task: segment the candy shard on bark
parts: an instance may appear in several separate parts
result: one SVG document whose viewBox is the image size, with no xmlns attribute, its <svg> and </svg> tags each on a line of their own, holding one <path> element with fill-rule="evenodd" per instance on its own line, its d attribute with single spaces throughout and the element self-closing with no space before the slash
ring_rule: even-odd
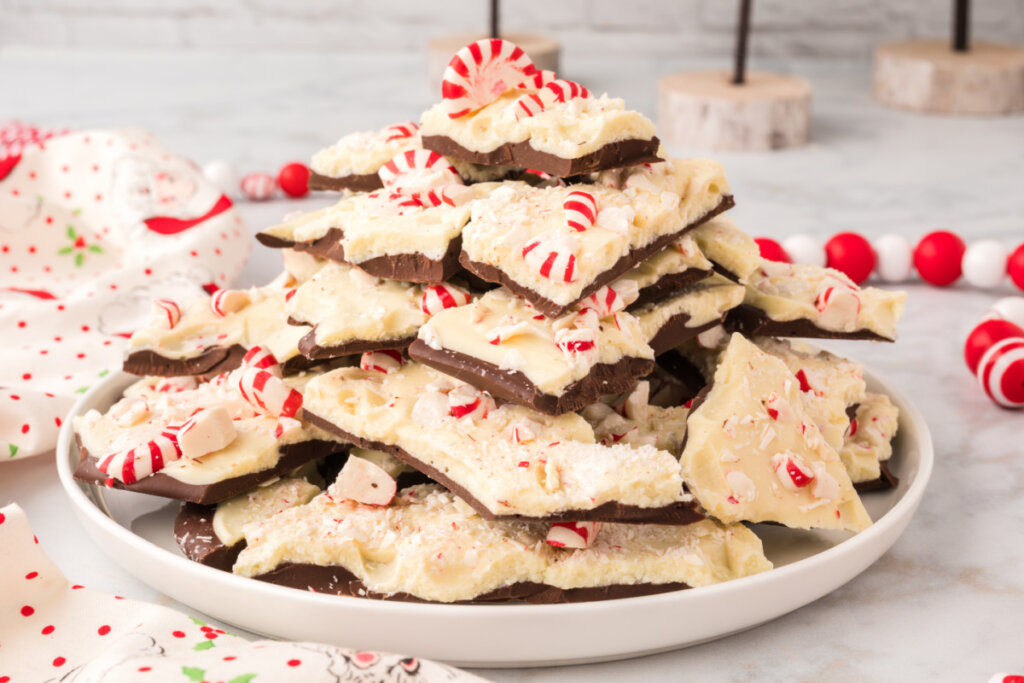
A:
<svg viewBox="0 0 1024 683">
<path fill-rule="evenodd" d="M 209 408 L 201 409 L 182 424 L 178 431 L 177 438 L 182 457 L 189 458 L 197 458 L 226 447 L 236 438 L 237 433 L 232 420 L 226 409 L 220 406 Z"/>
<path fill-rule="evenodd" d="M 783 361 L 762 351 L 740 335 L 734 333 L 714 376 L 714 381 L 703 398 L 697 401 L 687 420 L 687 437 L 681 460 L 687 486 L 709 513 L 724 521 L 770 521 L 797 528 L 825 528 L 861 531 L 871 524 L 838 454 L 826 443 L 801 402 L 799 383 Z M 789 477 L 789 482 L 780 481 L 780 476 Z"/>
<path fill-rule="evenodd" d="M 654 353 L 659 355 L 678 346 L 686 340 L 721 324 L 729 311 L 742 303 L 745 289 L 717 273 L 667 297 L 631 310 Z"/>
<path fill-rule="evenodd" d="M 879 480 L 882 475 L 880 465 L 892 458 L 892 442 L 898 429 L 898 409 L 886 395 L 874 393 L 866 393 L 856 406 L 842 445 L 838 452 L 852 481 L 857 484 Z"/>
<path fill-rule="evenodd" d="M 369 505 L 385 506 L 390 504 L 397 490 L 396 483 L 390 474 L 370 460 L 349 457 L 334 483 L 328 489 L 329 493 L 336 498 L 347 499 Z"/>
</svg>

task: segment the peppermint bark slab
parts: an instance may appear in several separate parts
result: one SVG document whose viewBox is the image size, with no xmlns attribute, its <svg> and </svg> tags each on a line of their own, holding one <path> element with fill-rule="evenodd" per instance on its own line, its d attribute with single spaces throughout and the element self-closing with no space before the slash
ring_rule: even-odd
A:
<svg viewBox="0 0 1024 683">
<path fill-rule="evenodd" d="M 708 278 L 713 274 L 713 264 L 704 256 L 691 236 L 686 234 L 633 268 L 616 281 L 620 283 L 629 281 L 635 284 L 637 289 L 637 299 L 627 307 L 626 311 L 632 311 L 644 305 L 666 297 Z"/>
<path fill-rule="evenodd" d="M 659 355 L 677 347 L 682 343 L 720 324 L 725 318 L 727 313 L 743 301 L 744 288 L 717 274 L 672 296 L 657 302 L 647 304 L 632 311 L 655 354 Z"/>
<path fill-rule="evenodd" d="M 888 470 L 887 463 L 893 454 L 892 441 L 898 430 L 898 409 L 884 394 L 868 393 L 851 411 L 853 414 L 839 452 L 841 458 L 852 480 L 860 490 L 875 490 L 893 487 L 898 484 L 898 479 Z"/>
<path fill-rule="evenodd" d="M 361 446 L 386 451 L 453 490 L 484 517 L 580 520 L 628 519 L 656 523 L 688 523 L 698 518 L 683 491 L 676 458 L 651 447 L 603 446 L 596 444 L 593 431 L 580 416 L 570 413 L 554 417 L 509 403 L 496 408 L 489 396 L 416 362 L 389 373 L 370 372 L 349 368 L 326 374 L 306 387 L 305 419 Z"/>
<path fill-rule="evenodd" d="M 345 190 L 367 192 L 382 188 L 383 184 L 377 171 L 395 156 L 408 150 L 419 148 L 418 127 L 413 121 L 390 125 L 375 131 L 361 131 L 347 134 L 331 145 L 316 152 L 311 159 L 309 186 L 311 190 Z"/>
<path fill-rule="evenodd" d="M 653 368 L 653 356 L 636 321 L 627 313 L 619 312 L 603 319 L 596 314 L 573 313 L 558 319 L 547 319 L 528 303 L 500 289 L 485 294 L 469 306 L 442 311 L 421 328 L 409 351 L 412 358 L 485 390 L 497 397 L 555 415 L 576 410 L 595 401 L 602 395 L 620 393 Z"/>
<path fill-rule="evenodd" d="M 526 299 L 548 316 L 559 317 L 580 301 L 639 265 L 704 221 L 734 205 L 720 164 L 707 160 L 676 160 L 605 175 L 598 184 L 543 188 L 508 184 L 472 204 L 472 217 L 464 230 L 460 264 L 482 279 L 500 284 Z M 590 196 L 597 210 L 588 228 L 572 227 L 570 210 L 566 208 L 580 192 Z"/>
<path fill-rule="evenodd" d="M 291 509 L 247 529 L 247 545 L 235 566 L 235 574 L 331 593 L 385 599 L 440 602 L 485 602 L 504 601 L 553 602 L 603 599 L 709 585 L 770 569 L 755 534 L 739 525 L 726 526 L 708 519 L 686 527 L 605 524 L 590 547 L 582 550 L 557 549 L 545 543 L 547 524 L 483 519 L 457 497 L 435 486 L 418 486 L 401 491 L 389 507 L 360 506 L 329 491 L 304 507 Z"/>
</svg>

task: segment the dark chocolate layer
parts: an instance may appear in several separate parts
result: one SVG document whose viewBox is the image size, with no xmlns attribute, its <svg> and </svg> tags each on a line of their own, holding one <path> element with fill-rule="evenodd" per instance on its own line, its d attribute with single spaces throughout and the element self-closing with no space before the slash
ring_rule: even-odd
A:
<svg viewBox="0 0 1024 683">
<path fill-rule="evenodd" d="M 615 585 L 570 589 L 564 589 L 531 582 L 518 582 L 480 595 L 470 601 L 461 601 L 455 604 L 489 604 L 505 602 L 524 602 L 532 604 L 549 604 L 606 600 L 644 596 L 690 588 L 684 583 Z M 327 567 L 315 565 L 286 563 L 267 573 L 253 577 L 261 581 L 319 593 L 402 602 L 429 602 L 408 593 L 381 594 L 367 590 L 364 584 L 352 573 L 340 566 Z"/>
<path fill-rule="evenodd" d="M 703 270 L 691 268 L 681 272 L 664 275 L 654 283 L 639 290 L 639 297 L 625 309 L 630 312 L 646 304 L 669 296 L 693 284 L 709 277 L 713 274 L 713 270 Z"/>
<path fill-rule="evenodd" d="M 647 343 L 653 349 L 656 356 L 672 350 L 688 339 L 695 337 L 701 333 L 718 325 L 725 319 L 724 315 L 701 326 L 691 327 L 687 325 L 690 319 L 689 314 L 681 313 L 669 318 L 666 322 Z"/>
<path fill-rule="evenodd" d="M 311 171 L 308 184 L 310 190 L 316 190 L 339 191 L 348 190 L 360 192 L 368 192 L 384 187 L 378 173 L 362 174 L 354 174 L 336 177 L 328 176 Z"/>
<path fill-rule="evenodd" d="M 659 355 L 655 363 L 681 383 L 691 399 L 696 396 L 708 382 L 698 366 L 675 350 L 670 350 Z"/>
<path fill-rule="evenodd" d="M 580 409 L 597 401 L 601 396 L 621 393 L 630 389 L 637 378 L 647 375 L 653 368 L 653 361 L 641 358 L 625 357 L 613 364 L 598 364 L 593 366 L 587 376 L 567 386 L 560 396 L 543 393 L 523 372 L 503 370 L 496 365 L 480 359 L 446 349 L 434 349 L 418 338 L 409 347 L 410 357 L 482 389 L 499 398 L 531 407 L 546 414 L 557 415 Z"/>
<path fill-rule="evenodd" d="M 109 477 L 97 468 L 98 460 L 80 445 L 81 458 L 74 474 L 75 479 L 90 483 L 107 485 L 113 488 L 133 491 L 205 505 L 212 505 L 247 491 L 260 484 L 285 474 L 306 463 L 327 455 L 333 451 L 343 449 L 344 445 L 333 441 L 312 440 L 279 447 L 280 457 L 274 466 L 265 470 L 235 477 L 204 485 L 188 484 L 163 473 L 158 472 L 128 485 Z"/>
<path fill-rule="evenodd" d="M 174 377 L 196 375 L 210 376 L 233 370 L 239 367 L 248 349 L 236 343 L 227 347 L 208 347 L 198 356 L 186 359 L 165 357 L 150 349 L 131 352 L 123 362 L 123 371 L 141 376 Z M 298 355 L 283 362 L 282 371 L 287 374 L 308 369 L 318 364 L 324 359 L 318 358 L 314 359 Z"/>
<path fill-rule="evenodd" d="M 608 144 L 594 152 L 572 159 L 567 159 L 548 153 L 536 151 L 528 141 L 504 144 L 489 152 L 473 152 L 447 136 L 429 135 L 422 137 L 423 147 L 448 157 L 482 165 L 505 165 L 531 169 L 559 177 L 567 177 L 596 172 L 607 169 L 664 161 L 656 155 L 661 142 L 657 137 L 647 140 L 626 140 Z"/>
<path fill-rule="evenodd" d="M 889 469 L 887 461 L 879 461 L 880 475 L 877 479 L 860 482 L 854 484 L 855 490 L 859 493 L 882 490 L 886 490 L 897 487 L 899 483 L 899 478 Z"/>
<path fill-rule="evenodd" d="M 230 572 L 239 554 L 247 546 L 244 539 L 232 546 L 227 546 L 219 539 L 214 531 L 213 518 L 216 511 L 216 505 L 200 505 L 184 502 L 175 520 L 173 532 L 176 541 L 183 554 L 192 561 L 224 571 Z"/>
<path fill-rule="evenodd" d="M 304 357 L 313 360 L 328 360 L 348 355 L 359 354 L 369 351 L 373 351 L 389 349 L 403 349 L 409 346 L 415 339 L 415 335 L 408 337 L 396 339 L 376 340 L 354 340 L 342 344 L 323 346 L 317 344 L 315 338 L 315 328 L 301 338 L 297 347 Z"/>
<path fill-rule="evenodd" d="M 462 486 L 437 469 L 417 459 L 402 448 L 357 436 L 338 427 L 328 420 L 306 410 L 303 415 L 305 420 L 325 430 L 362 448 L 378 450 L 388 453 L 445 487 L 462 499 L 483 518 L 488 520 L 501 519 L 524 521 L 594 521 L 683 525 L 699 521 L 705 517 L 698 509 L 696 502 L 680 503 L 660 508 L 647 508 L 610 502 L 588 510 L 571 510 L 540 518 L 526 517 L 518 515 L 496 515 Z"/>
<path fill-rule="evenodd" d="M 631 251 L 622 257 L 608 270 L 603 273 L 584 289 L 576 300 L 563 305 L 546 298 L 533 290 L 518 283 L 497 267 L 472 260 L 466 252 L 462 252 L 459 257 L 460 263 L 468 270 L 484 280 L 503 285 L 516 294 L 530 301 L 536 308 L 549 317 L 560 317 L 580 301 L 628 271 L 689 231 L 719 214 L 733 207 L 735 203 L 731 195 L 725 195 L 716 207 L 697 220 L 674 233 L 663 235 L 647 245 Z"/>
<path fill-rule="evenodd" d="M 295 247 L 297 243 L 293 240 L 289 240 L 271 235 L 263 232 L 258 232 L 255 236 L 256 240 L 261 244 L 269 248 L 281 249 Z"/>
<path fill-rule="evenodd" d="M 748 304 L 742 304 L 729 312 L 724 325 L 729 332 L 739 331 L 746 337 L 761 336 L 810 338 L 849 340 L 867 340 L 892 342 L 893 340 L 868 330 L 859 330 L 852 332 L 839 332 L 827 330 L 818 327 L 808 319 L 800 319 L 789 321 L 773 321 L 763 310 Z"/>
<path fill-rule="evenodd" d="M 332 226 L 324 236 L 312 242 L 304 243 L 295 243 L 294 248 L 328 260 L 343 263 L 352 263 L 371 275 L 385 279 L 424 283 L 433 283 L 446 281 L 461 270 L 458 260 L 461 249 L 461 237 L 453 238 L 441 259 L 430 259 L 419 253 L 396 254 L 376 257 L 354 264 L 346 258 L 342 241 L 344 236 L 343 230 Z"/>
</svg>

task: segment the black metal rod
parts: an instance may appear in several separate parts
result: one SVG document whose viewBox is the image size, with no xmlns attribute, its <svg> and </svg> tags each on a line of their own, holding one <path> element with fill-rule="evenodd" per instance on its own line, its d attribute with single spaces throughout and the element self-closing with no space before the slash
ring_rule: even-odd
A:
<svg viewBox="0 0 1024 683">
<path fill-rule="evenodd" d="M 491 0 L 490 5 L 490 14 L 489 18 L 490 22 L 490 38 L 499 38 L 500 18 L 500 13 L 499 0 Z"/>
<path fill-rule="evenodd" d="M 966 52 L 970 49 L 969 40 L 970 4 L 969 0 L 954 0 L 953 49 L 958 52 Z"/>
<path fill-rule="evenodd" d="M 740 0 L 740 9 L 735 48 L 735 59 L 734 66 L 733 83 L 739 85 L 745 82 L 746 63 L 750 16 L 752 0 Z"/>
</svg>

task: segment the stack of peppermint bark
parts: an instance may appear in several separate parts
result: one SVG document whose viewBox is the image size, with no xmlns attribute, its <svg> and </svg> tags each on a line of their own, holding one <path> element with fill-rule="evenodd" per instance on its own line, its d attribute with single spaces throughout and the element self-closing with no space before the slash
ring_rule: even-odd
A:
<svg viewBox="0 0 1024 683">
<path fill-rule="evenodd" d="M 205 302 L 157 301 L 153 322 L 133 335 L 124 368 L 142 376 L 105 415 L 94 411 L 75 422 L 83 453 L 78 478 L 185 501 L 174 531 L 187 557 L 243 576 L 321 592 L 376 598 L 446 602 L 562 602 L 626 597 L 709 585 L 770 569 L 751 522 L 860 532 L 872 523 L 857 493 L 896 485 L 887 465 L 898 411 L 885 396 L 868 393 L 858 364 L 780 337 L 894 340 L 905 296 L 857 286 L 837 270 L 764 261 L 753 240 L 720 215 L 734 204 L 722 167 L 709 159 L 667 159 L 649 120 L 615 100 L 535 68 L 521 49 L 504 40 L 484 40 L 456 53 L 442 82 L 442 101 L 414 122 L 347 136 L 313 156 L 313 188 L 343 192 L 337 203 L 264 230 L 258 241 L 283 251 L 285 272 L 267 287 L 217 293 Z"/>
</svg>

